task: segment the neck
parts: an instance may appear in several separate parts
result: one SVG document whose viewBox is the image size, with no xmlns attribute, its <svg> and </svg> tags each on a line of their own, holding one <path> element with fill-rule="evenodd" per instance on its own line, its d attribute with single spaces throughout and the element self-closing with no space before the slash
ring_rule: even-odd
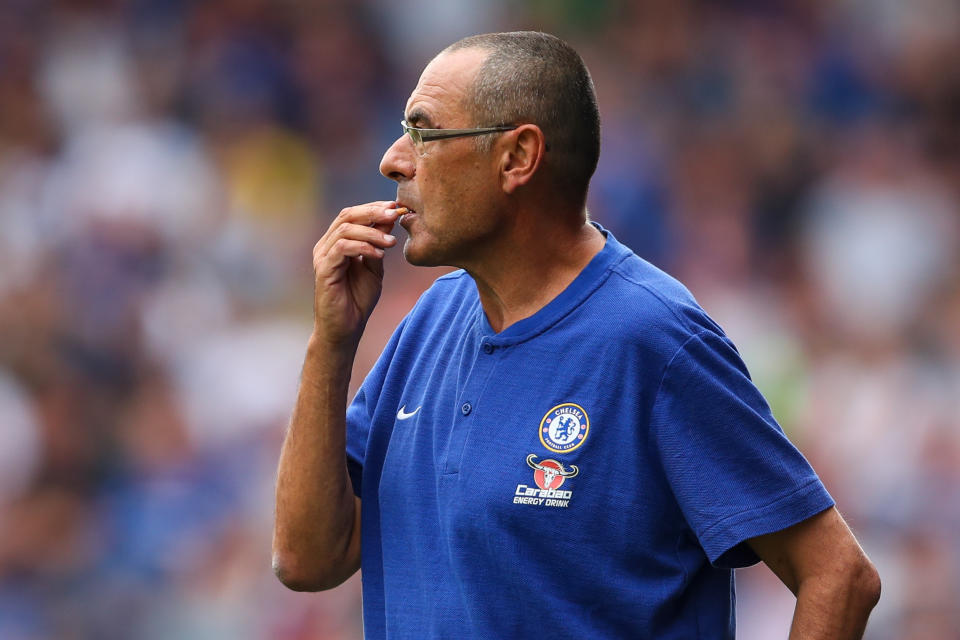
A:
<svg viewBox="0 0 960 640">
<path fill-rule="evenodd" d="M 542 309 L 571 283 L 602 248 L 605 242 L 603 235 L 581 217 L 565 224 L 534 219 L 519 215 L 513 229 L 482 258 L 465 267 L 477 284 L 481 304 L 492 328 L 498 332 Z"/>
</svg>

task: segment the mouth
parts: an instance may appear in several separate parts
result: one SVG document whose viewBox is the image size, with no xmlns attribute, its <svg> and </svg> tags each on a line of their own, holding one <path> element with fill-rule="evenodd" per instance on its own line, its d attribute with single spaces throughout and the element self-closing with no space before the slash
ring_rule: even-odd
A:
<svg viewBox="0 0 960 640">
<path fill-rule="evenodd" d="M 416 216 L 417 212 L 412 208 L 401 202 L 398 202 L 397 210 L 400 215 L 397 220 L 397 223 L 406 228 L 406 223 L 408 223 L 412 217 Z"/>
</svg>

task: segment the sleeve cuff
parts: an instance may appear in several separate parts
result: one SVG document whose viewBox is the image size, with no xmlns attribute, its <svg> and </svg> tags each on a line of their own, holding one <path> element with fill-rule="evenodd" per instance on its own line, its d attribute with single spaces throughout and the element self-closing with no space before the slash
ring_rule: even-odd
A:
<svg viewBox="0 0 960 640">
<path fill-rule="evenodd" d="M 712 525 L 699 536 L 700 542 L 712 564 L 717 567 L 731 569 L 745 567 L 757 563 L 759 559 L 746 541 L 754 537 L 782 530 L 799 523 L 833 506 L 835 502 L 818 479 L 814 478 L 803 486 L 761 508 L 745 511 L 728 517 Z"/>
</svg>

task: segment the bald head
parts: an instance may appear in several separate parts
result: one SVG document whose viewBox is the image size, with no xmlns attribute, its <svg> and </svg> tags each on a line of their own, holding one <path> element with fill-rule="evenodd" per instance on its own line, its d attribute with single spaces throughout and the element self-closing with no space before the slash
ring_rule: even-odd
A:
<svg viewBox="0 0 960 640">
<path fill-rule="evenodd" d="M 466 96 L 468 112 L 473 114 L 475 126 L 533 123 L 539 126 L 545 135 L 548 151 L 544 166 L 554 180 L 556 187 L 568 196 L 585 202 L 589 181 L 596 168 L 600 147 L 600 119 L 592 80 L 579 54 L 559 38 L 541 32 L 512 32 L 477 35 L 462 39 L 445 49 L 443 54 L 468 49 L 478 49 L 487 53 Z M 493 138 L 477 138 L 480 147 L 492 145 Z"/>
</svg>

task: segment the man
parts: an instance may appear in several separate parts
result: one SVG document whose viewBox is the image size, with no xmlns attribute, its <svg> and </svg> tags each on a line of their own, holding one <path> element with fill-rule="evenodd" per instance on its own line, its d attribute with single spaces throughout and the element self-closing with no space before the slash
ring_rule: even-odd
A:
<svg viewBox="0 0 960 640">
<path fill-rule="evenodd" d="M 449 47 L 428 64 L 406 106 L 403 135 L 385 152 L 380 171 L 398 183 L 397 200 L 345 208 L 315 247 L 315 328 L 309 343 L 299 393 L 280 459 L 274 550 L 274 567 L 282 582 L 296 591 L 333 588 L 362 567 L 365 632 L 368 638 L 733 638 L 733 568 L 763 560 L 798 597 L 791 638 L 859 638 L 879 594 L 879 579 L 812 469 L 782 434 L 729 340 L 679 283 L 639 258 L 586 216 L 585 198 L 599 152 L 599 119 L 591 79 L 578 54 L 552 35 L 523 32 L 470 37 Z M 453 265 L 463 269 L 438 279 L 399 326 L 348 409 L 346 396 L 351 365 L 363 329 L 380 293 L 383 253 L 397 243 L 389 232 L 397 220 L 408 233 L 403 255 L 414 265 Z"/>
</svg>

